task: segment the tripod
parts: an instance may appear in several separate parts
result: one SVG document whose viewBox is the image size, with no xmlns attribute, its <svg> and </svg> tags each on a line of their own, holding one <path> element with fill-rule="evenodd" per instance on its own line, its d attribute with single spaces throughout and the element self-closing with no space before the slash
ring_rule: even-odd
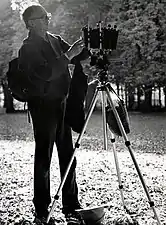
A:
<svg viewBox="0 0 166 225">
<path fill-rule="evenodd" d="M 154 206 L 154 202 L 153 202 L 149 193 L 143 177 L 136 160 L 129 140 L 119 115 L 117 111 L 112 98 L 110 94 L 110 92 L 115 93 L 115 92 L 111 85 L 108 81 L 107 71 L 105 70 L 101 70 L 98 74 L 99 79 L 96 81 L 98 81 L 98 85 L 97 87 L 89 108 L 86 116 L 84 125 L 81 132 L 78 137 L 75 144 L 74 151 L 65 173 L 58 188 L 56 195 L 55 195 L 53 203 L 47 218 L 47 224 L 55 208 L 56 204 L 56 200 L 58 200 L 63 187 L 69 172 L 76 154 L 77 149 L 80 147 L 80 144 L 85 131 L 97 101 L 97 97 L 100 90 L 102 94 L 102 116 L 103 124 L 104 144 L 104 149 L 107 150 L 107 131 L 106 110 L 106 95 L 108 100 L 109 105 L 112 110 L 116 120 L 122 136 L 124 140 L 125 144 L 128 149 L 141 182 L 146 195 L 148 199 L 149 204 L 153 211 L 158 225 L 161 225 L 161 223 L 155 208 Z M 128 211 L 124 201 L 123 188 L 120 172 L 116 149 L 115 144 L 115 139 L 113 133 L 112 136 L 111 141 L 113 145 L 113 151 L 115 162 L 117 173 L 119 185 L 119 188 L 122 200 L 122 203 L 125 210 Z"/>
</svg>

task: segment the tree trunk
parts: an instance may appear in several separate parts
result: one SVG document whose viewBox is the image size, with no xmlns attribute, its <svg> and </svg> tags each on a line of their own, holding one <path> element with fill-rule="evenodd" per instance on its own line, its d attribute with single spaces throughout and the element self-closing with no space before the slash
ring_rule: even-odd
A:
<svg viewBox="0 0 166 225">
<path fill-rule="evenodd" d="M 137 104 L 137 110 L 141 109 L 140 108 L 141 99 L 140 101 L 141 96 L 141 92 L 140 87 L 139 85 L 137 88 L 137 99 L 138 97 L 137 101 L 138 99 Z"/>
<path fill-rule="evenodd" d="M 117 93 L 118 97 L 119 96 L 120 90 L 119 82 L 116 80 Z"/>
<path fill-rule="evenodd" d="M 3 81 L 2 80 L 2 85 L 4 93 L 4 108 L 6 108 L 6 113 L 11 113 L 15 111 L 13 102 L 13 98 L 9 90 L 8 91 L 8 87 L 7 84 Z"/>
<path fill-rule="evenodd" d="M 134 88 L 130 86 L 128 86 L 128 108 L 129 110 L 133 110 L 134 102 Z"/>
<path fill-rule="evenodd" d="M 144 90 L 145 94 L 145 99 L 142 105 L 142 111 L 147 112 L 151 112 L 152 110 L 152 87 L 150 87 L 146 86 Z"/>
<path fill-rule="evenodd" d="M 163 87 L 164 95 L 164 103 L 165 107 L 164 107 L 166 111 L 166 86 Z"/>
<path fill-rule="evenodd" d="M 159 104 L 161 110 L 162 107 L 161 94 L 161 87 L 159 85 L 158 89 L 159 87 Z"/>
</svg>

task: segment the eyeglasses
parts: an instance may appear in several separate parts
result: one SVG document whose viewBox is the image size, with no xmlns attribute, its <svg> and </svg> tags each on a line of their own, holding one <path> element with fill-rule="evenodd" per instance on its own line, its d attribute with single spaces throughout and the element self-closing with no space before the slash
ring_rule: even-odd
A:
<svg viewBox="0 0 166 225">
<path fill-rule="evenodd" d="M 31 18 L 28 20 L 38 20 L 38 19 L 50 22 L 51 18 L 51 13 L 47 13 L 49 14 L 38 17 Z"/>
</svg>

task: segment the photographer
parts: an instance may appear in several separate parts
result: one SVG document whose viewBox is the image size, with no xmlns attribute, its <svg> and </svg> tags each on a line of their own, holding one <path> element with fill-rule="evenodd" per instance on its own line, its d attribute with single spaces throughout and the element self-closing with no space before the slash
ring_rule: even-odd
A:
<svg viewBox="0 0 166 225">
<path fill-rule="evenodd" d="M 19 63 L 20 67 L 29 72 L 33 81 L 36 85 L 36 90 L 35 97 L 28 101 L 28 106 L 32 119 L 34 132 L 35 144 L 34 178 L 34 196 L 33 201 L 35 208 L 35 223 L 41 225 L 45 224 L 48 213 L 48 207 L 51 202 L 50 191 L 50 166 L 54 142 L 56 143 L 58 153 L 61 176 L 62 178 L 73 152 L 73 147 L 71 131 L 71 127 L 66 122 L 64 118 L 67 94 L 68 95 L 71 78 L 69 73 L 68 66 L 72 58 L 78 55 L 82 52 L 84 45 L 81 39 L 77 41 L 71 46 L 59 36 L 53 35 L 48 32 L 49 16 L 45 9 L 40 5 L 32 5 L 25 10 L 22 16 L 29 33 L 28 38 L 23 41 L 23 45 L 19 51 Z M 78 191 L 75 172 L 76 162 L 76 158 L 73 163 L 63 188 L 62 191 L 62 203 L 63 207 L 62 212 L 64 213 L 68 225 L 79 225 L 83 222 L 80 217 L 76 214 L 75 209 L 80 208 L 80 205 L 78 199 Z M 53 218 L 51 218 L 48 224 L 55 224 Z"/>
</svg>

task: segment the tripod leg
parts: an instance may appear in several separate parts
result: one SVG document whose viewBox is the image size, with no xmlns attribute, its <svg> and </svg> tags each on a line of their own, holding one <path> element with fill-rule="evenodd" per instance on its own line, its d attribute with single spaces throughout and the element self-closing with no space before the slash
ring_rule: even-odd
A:
<svg viewBox="0 0 166 225">
<path fill-rule="evenodd" d="M 107 150 L 108 148 L 108 143 L 107 130 L 106 115 L 106 96 L 105 91 L 101 91 L 102 95 L 102 113 L 103 127 L 104 141 L 104 150 Z"/>
<path fill-rule="evenodd" d="M 130 141 L 129 141 L 124 128 L 122 124 L 121 120 L 117 111 L 115 107 L 109 91 L 109 88 L 106 84 L 105 91 L 106 91 L 110 106 L 113 111 L 115 117 L 117 122 L 122 135 L 125 141 L 125 144 L 128 149 L 132 159 L 137 172 L 143 187 L 149 202 L 149 204 L 153 211 L 155 216 L 158 223 L 158 225 L 161 225 L 161 223 L 157 214 L 156 210 L 154 206 L 154 202 L 153 202 L 149 193 L 142 174 L 140 170 L 137 162 L 135 158 L 134 154 L 130 145 Z"/>
<path fill-rule="evenodd" d="M 91 116 L 94 109 L 95 105 L 97 101 L 97 96 L 99 91 L 98 88 L 96 90 L 93 98 L 88 111 L 86 116 L 84 125 L 82 130 L 78 137 L 77 142 L 76 140 L 75 146 L 73 152 L 73 154 L 68 165 L 64 175 L 58 188 L 56 195 L 55 195 L 53 203 L 47 218 L 47 223 L 48 223 L 53 212 L 55 208 L 56 204 L 56 200 L 60 199 L 59 198 L 60 192 L 61 192 L 67 177 L 71 167 L 76 154 L 76 149 L 80 147 L 81 140 L 83 136 L 85 131 L 88 124 L 88 122 Z"/>
<path fill-rule="evenodd" d="M 123 191 L 123 187 L 121 179 L 120 170 L 118 159 L 116 148 L 115 143 L 115 139 L 113 134 L 111 132 L 111 141 L 113 145 L 113 151 L 115 163 L 117 174 L 118 179 L 119 187 L 120 192 L 123 206 L 125 210 L 127 210 L 127 206 L 126 208 L 124 198 Z"/>
</svg>

